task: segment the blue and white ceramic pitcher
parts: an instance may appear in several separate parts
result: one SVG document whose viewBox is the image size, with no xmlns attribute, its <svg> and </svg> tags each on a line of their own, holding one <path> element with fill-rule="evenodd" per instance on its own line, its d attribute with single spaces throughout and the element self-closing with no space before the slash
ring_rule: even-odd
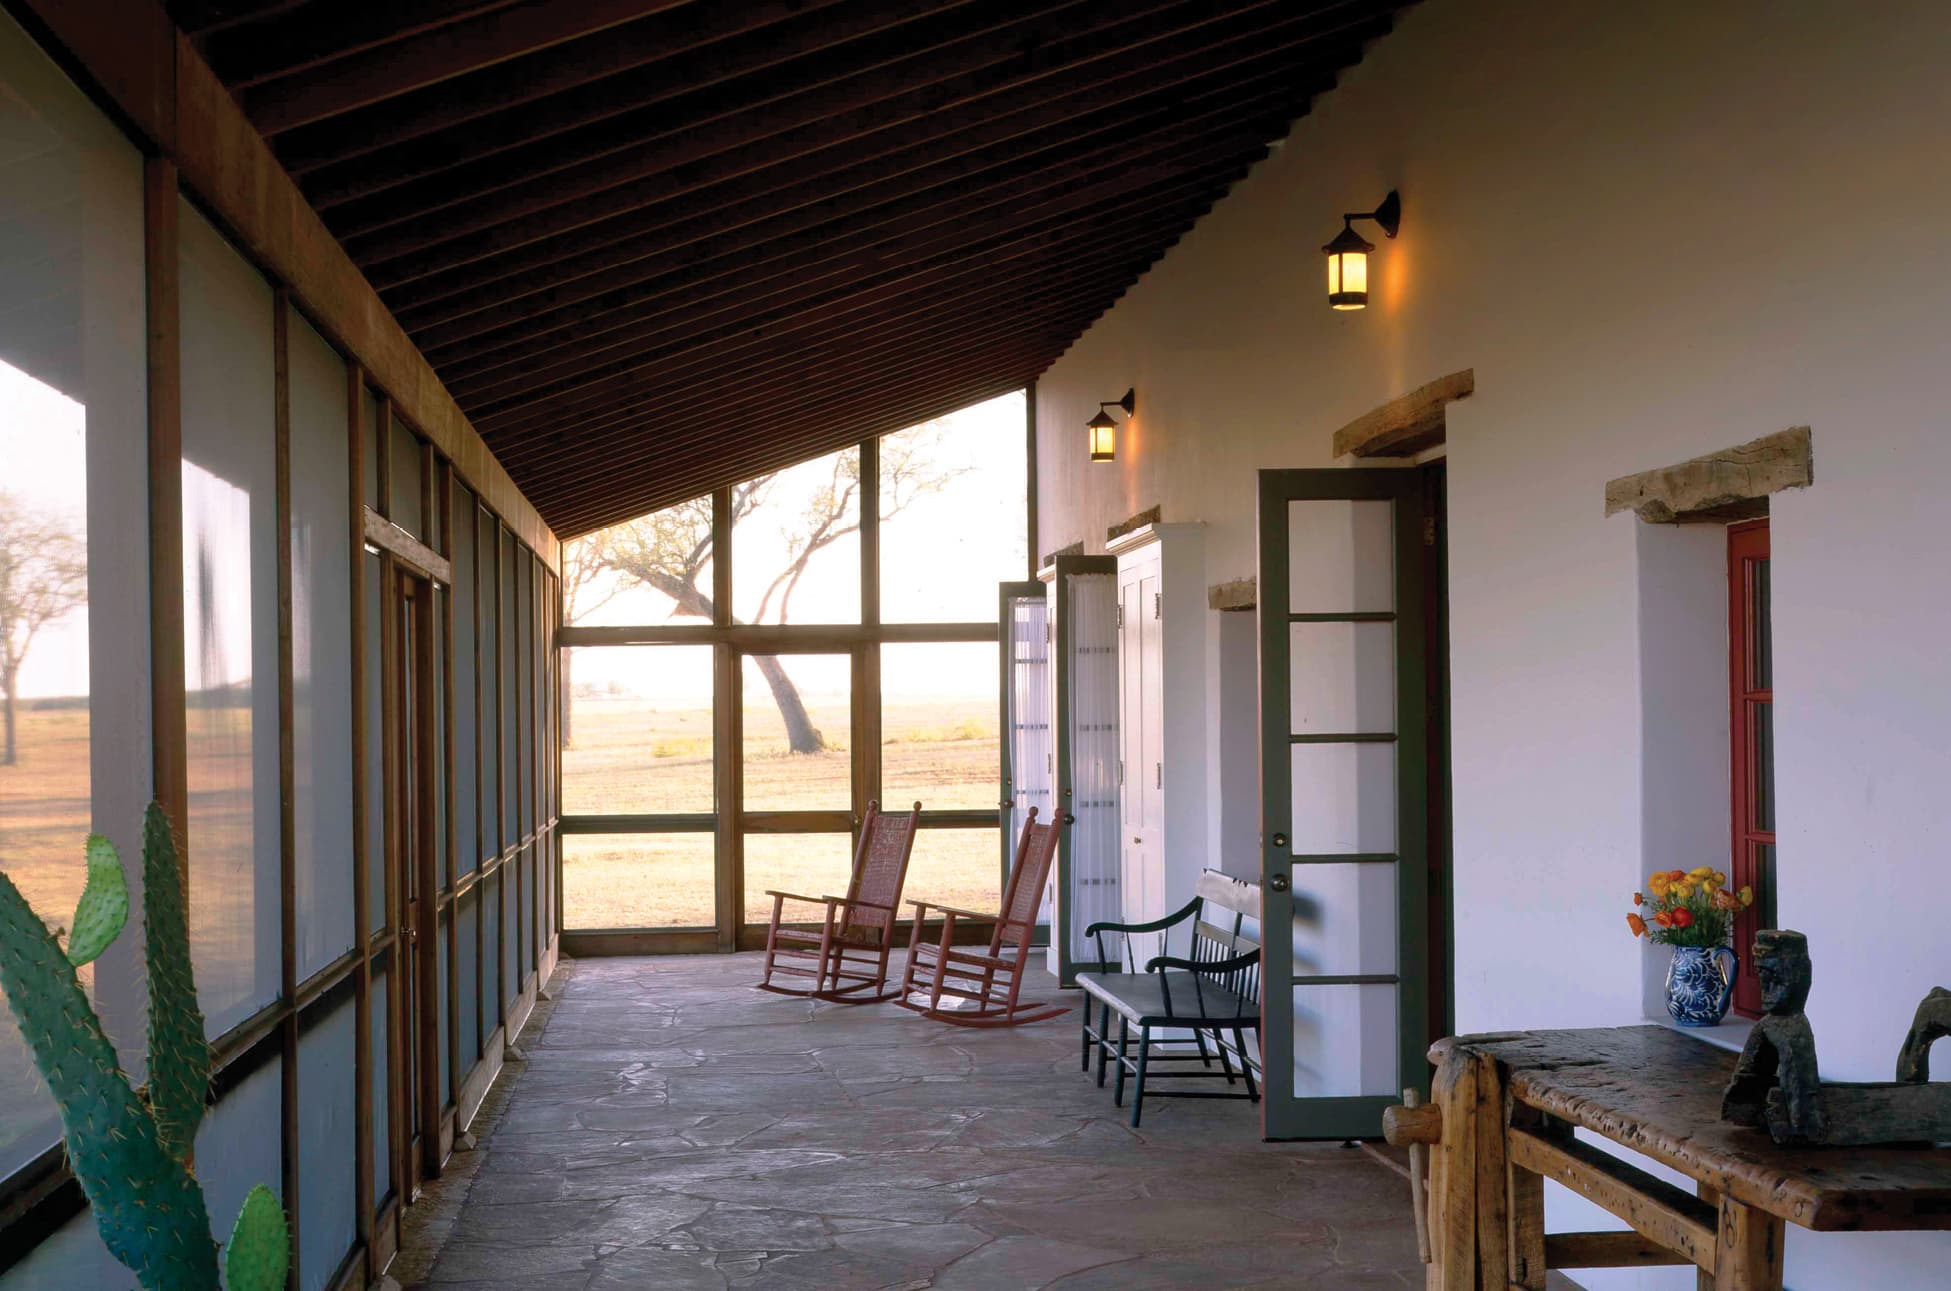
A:
<svg viewBox="0 0 1951 1291">
<path fill-rule="evenodd" d="M 1671 1016 L 1682 1026 L 1709 1027 L 1720 1024 L 1728 1013 L 1739 959 L 1731 948 L 1724 946 L 1710 948 L 1676 946 L 1666 981 L 1666 1003 Z"/>
</svg>

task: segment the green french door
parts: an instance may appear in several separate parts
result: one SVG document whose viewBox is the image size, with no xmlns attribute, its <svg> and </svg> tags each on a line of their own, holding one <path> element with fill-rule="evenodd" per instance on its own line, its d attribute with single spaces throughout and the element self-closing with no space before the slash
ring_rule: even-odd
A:
<svg viewBox="0 0 1951 1291">
<path fill-rule="evenodd" d="M 1375 1137 L 1382 1113 L 1406 1085 L 1425 1083 L 1430 1011 L 1428 706 L 1424 543 L 1431 537 L 1423 473 L 1410 469 L 1260 471 L 1258 581 L 1262 811 L 1264 1136 L 1269 1139 Z"/>
</svg>

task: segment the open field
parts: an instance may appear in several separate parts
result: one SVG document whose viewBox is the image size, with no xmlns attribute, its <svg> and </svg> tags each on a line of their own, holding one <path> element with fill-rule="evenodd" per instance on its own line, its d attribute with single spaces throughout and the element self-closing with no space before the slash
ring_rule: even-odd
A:
<svg viewBox="0 0 1951 1291">
<path fill-rule="evenodd" d="M 572 725 L 574 745 L 564 753 L 564 811 L 571 813 L 707 813 L 714 810 L 710 708 L 629 699 L 577 698 Z M 709 926 L 713 922 L 712 839 L 707 833 L 572 837 L 564 840 L 565 925 L 584 928 Z M 999 752 L 994 708 L 945 701 L 887 704 L 883 717 L 883 793 L 890 810 L 920 799 L 926 808 L 992 809 L 997 801 Z M 777 711 L 763 700 L 746 705 L 745 804 L 747 810 L 846 810 L 850 805 L 850 718 L 845 703 L 809 697 L 809 717 L 830 744 L 823 753 L 792 755 Z M 816 895 L 844 890 L 851 856 L 849 839 L 836 835 L 749 836 L 746 846 L 746 922 L 770 919 L 769 887 Z M 923 830 L 911 863 L 907 895 L 980 910 L 996 908 L 1001 847 L 996 830 Z"/>
</svg>

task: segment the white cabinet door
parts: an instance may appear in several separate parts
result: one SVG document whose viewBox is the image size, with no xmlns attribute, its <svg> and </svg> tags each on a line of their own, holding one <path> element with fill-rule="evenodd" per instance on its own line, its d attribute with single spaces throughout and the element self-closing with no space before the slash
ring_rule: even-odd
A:
<svg viewBox="0 0 1951 1291">
<path fill-rule="evenodd" d="M 1120 839 L 1122 904 L 1127 922 L 1146 922 L 1162 917 L 1164 900 L 1162 635 L 1160 615 L 1160 567 L 1155 553 L 1121 561 L 1119 589 L 1120 758 Z M 1138 950 L 1159 954 L 1142 940 Z"/>
</svg>

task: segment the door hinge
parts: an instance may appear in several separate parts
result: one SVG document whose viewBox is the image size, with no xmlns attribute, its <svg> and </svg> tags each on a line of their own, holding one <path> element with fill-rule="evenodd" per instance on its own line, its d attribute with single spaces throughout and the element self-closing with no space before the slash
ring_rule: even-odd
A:
<svg viewBox="0 0 1951 1291">
<path fill-rule="evenodd" d="M 1427 515 L 1423 520 L 1423 541 L 1425 546 L 1434 547 L 1436 539 L 1436 517 Z"/>
<path fill-rule="evenodd" d="M 1162 618 L 1161 599 L 1161 593 L 1154 592 L 1154 620 Z"/>
<path fill-rule="evenodd" d="M 1124 782 L 1124 762 L 1121 758 L 1118 762 L 1118 783 L 1121 787 Z"/>
<path fill-rule="evenodd" d="M 1156 773 L 1155 778 L 1157 788 L 1162 789 L 1162 762 L 1154 764 Z"/>
<path fill-rule="evenodd" d="M 1116 606 L 1115 624 L 1117 628 L 1122 629 L 1124 625 L 1123 605 Z"/>
</svg>

